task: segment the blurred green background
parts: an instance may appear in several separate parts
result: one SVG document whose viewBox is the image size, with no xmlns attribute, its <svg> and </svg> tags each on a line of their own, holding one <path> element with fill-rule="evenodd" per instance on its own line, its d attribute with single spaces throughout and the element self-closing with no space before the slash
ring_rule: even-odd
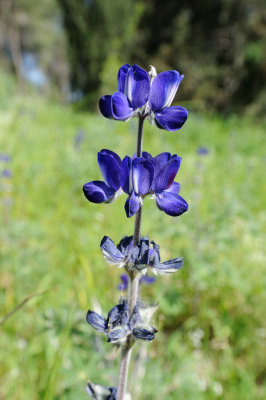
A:
<svg viewBox="0 0 266 400">
<path fill-rule="evenodd" d="M 121 271 L 106 265 L 99 249 L 100 239 L 107 234 L 116 242 L 133 231 L 133 219 L 127 219 L 123 210 L 125 195 L 110 205 L 95 205 L 87 202 L 80 189 L 85 182 L 101 178 L 97 163 L 97 152 L 103 148 L 113 149 L 122 157 L 135 151 L 137 120 L 123 123 L 107 120 L 97 112 L 98 97 L 115 91 L 117 70 L 124 63 L 137 63 L 148 70 L 150 63 L 159 70 L 176 69 L 185 75 L 175 101 L 189 110 L 189 119 L 181 131 L 174 133 L 159 130 L 146 123 L 144 129 L 144 149 L 155 155 L 163 151 L 170 151 L 184 157 L 177 179 L 182 185 L 181 195 L 190 203 L 189 212 L 176 219 L 167 216 L 156 208 L 153 200 L 145 200 L 142 232 L 160 244 L 162 260 L 184 255 L 185 265 L 181 271 L 169 277 L 158 277 L 156 283 L 142 288 L 142 300 L 160 302 L 154 324 L 160 330 L 153 344 L 137 345 L 134 354 L 141 354 L 143 368 L 133 368 L 129 385 L 135 399 L 253 400 L 266 398 L 265 306 L 266 262 L 265 246 L 266 220 L 265 155 L 266 11 L 264 1 L 229 0 L 160 1 L 49 0 L 38 2 L 31 0 L 0 0 L 0 324 L 0 399 L 11 400 L 87 399 L 85 388 L 88 379 L 104 385 L 114 385 L 117 379 L 119 354 L 85 323 L 87 308 L 101 310 L 104 315 L 121 295 L 117 288 Z M 25 304 L 4 322 L 4 317 L 25 299 Z M 141 394 L 136 389 L 140 381 L 142 386 Z"/>
</svg>

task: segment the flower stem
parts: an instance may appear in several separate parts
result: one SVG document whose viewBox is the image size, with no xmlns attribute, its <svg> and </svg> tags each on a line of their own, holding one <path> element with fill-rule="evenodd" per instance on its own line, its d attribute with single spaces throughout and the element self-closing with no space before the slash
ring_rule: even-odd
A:
<svg viewBox="0 0 266 400">
<path fill-rule="evenodd" d="M 131 340 L 128 340 L 122 350 L 119 377 L 117 390 L 117 400 L 124 400 L 126 390 L 128 371 L 132 349 L 132 345 Z M 128 299 L 129 315 L 131 316 L 136 305 L 137 304 L 139 288 L 139 274 L 132 273 L 129 277 L 130 281 L 128 291 Z M 139 243 L 140 235 L 141 221 L 142 211 L 142 205 L 141 205 L 136 215 L 135 219 L 135 223 L 133 241 L 133 246 Z M 145 118 L 139 117 L 138 135 L 137 142 L 137 157 L 140 157 L 142 153 L 142 141 L 144 120 Z"/>
</svg>

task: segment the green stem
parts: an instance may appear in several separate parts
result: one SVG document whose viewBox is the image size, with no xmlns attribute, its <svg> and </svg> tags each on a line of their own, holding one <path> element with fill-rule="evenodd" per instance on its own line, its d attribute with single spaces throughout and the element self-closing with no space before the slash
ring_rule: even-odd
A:
<svg viewBox="0 0 266 400">
<path fill-rule="evenodd" d="M 126 392 L 127 379 L 130 360 L 132 349 L 132 344 L 129 339 L 122 350 L 119 376 L 118 385 L 117 400 L 123 400 Z M 128 292 L 128 299 L 129 315 L 131 316 L 136 305 L 137 304 L 139 288 L 139 274 L 133 273 L 129 275 L 130 281 Z M 139 210 L 136 215 L 135 219 L 135 223 L 133 241 L 133 246 L 137 245 L 139 241 L 140 237 L 141 220 L 142 212 L 142 206 L 140 206 Z M 140 157 L 142 153 L 142 141 L 144 120 L 145 118 L 139 117 L 138 135 L 137 144 L 137 157 Z"/>
</svg>

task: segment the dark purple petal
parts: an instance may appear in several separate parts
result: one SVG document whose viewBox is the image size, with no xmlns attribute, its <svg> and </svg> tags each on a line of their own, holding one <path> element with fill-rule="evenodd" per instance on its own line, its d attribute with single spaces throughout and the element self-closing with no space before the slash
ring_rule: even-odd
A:
<svg viewBox="0 0 266 400">
<path fill-rule="evenodd" d="M 139 328 L 134 328 L 132 332 L 133 336 L 137 338 L 138 339 L 140 339 L 148 341 L 152 341 L 154 338 L 157 331 L 155 328 L 151 327 L 137 327 Z"/>
<path fill-rule="evenodd" d="M 170 192 L 164 191 L 161 193 L 156 195 L 157 200 L 157 204 L 160 210 L 164 211 L 167 214 L 171 216 L 178 216 L 184 213 L 188 209 L 188 205 L 186 201 L 179 195 Z"/>
<path fill-rule="evenodd" d="M 120 290 L 126 291 L 128 287 L 129 276 L 126 274 L 124 274 L 120 276 L 121 282 L 122 282 L 118 287 L 119 291 Z"/>
<path fill-rule="evenodd" d="M 95 329 L 98 331 L 103 332 L 105 332 L 107 328 L 107 322 L 105 318 L 101 315 L 93 311 L 89 310 L 87 313 L 86 318 L 87 322 Z"/>
<path fill-rule="evenodd" d="M 146 152 L 142 152 L 142 157 L 143 157 L 151 161 L 153 161 L 153 158 L 150 153 Z"/>
<path fill-rule="evenodd" d="M 129 105 L 127 98 L 124 93 L 119 92 L 115 92 L 111 97 L 112 109 L 112 114 L 114 118 L 118 120 L 123 121 L 127 120 L 131 115 L 133 111 L 133 110 Z"/>
<path fill-rule="evenodd" d="M 127 217 L 131 217 L 137 213 L 140 207 L 140 199 L 139 197 L 135 195 L 134 190 L 131 195 L 128 198 L 125 203 L 125 209 Z"/>
<path fill-rule="evenodd" d="M 137 195 L 142 195 L 146 194 L 151 191 L 150 190 L 154 175 L 154 168 L 153 163 L 149 160 L 148 160 L 143 157 L 137 157 L 133 160 L 132 164 L 133 174 L 132 172 L 133 184 L 133 189 Z"/>
<path fill-rule="evenodd" d="M 118 326 L 122 326 L 127 327 L 129 320 L 129 316 L 127 302 L 124 300 L 122 303 L 115 306 L 109 311 L 108 315 L 107 322 L 109 329 L 112 329 Z"/>
<path fill-rule="evenodd" d="M 120 328 L 116 328 L 108 332 L 107 335 L 108 340 L 106 341 L 114 343 L 120 340 L 126 335 L 127 331 L 126 329 L 119 327 Z"/>
<path fill-rule="evenodd" d="M 159 273 L 164 274 L 172 273 L 182 268 L 182 267 L 184 263 L 184 260 L 181 256 L 180 258 L 176 258 L 171 260 L 169 260 L 163 263 L 158 264 L 154 266 Z"/>
<path fill-rule="evenodd" d="M 182 158 L 175 155 L 165 164 L 162 167 L 157 173 L 155 177 L 154 178 L 152 185 L 152 190 L 156 193 L 160 192 L 170 187 L 172 184 L 179 169 L 181 162 Z"/>
<path fill-rule="evenodd" d="M 156 280 L 156 278 L 155 277 L 151 277 L 147 275 L 145 275 L 141 277 L 140 280 L 140 284 L 144 283 L 148 285 L 149 285 L 153 284 Z"/>
<path fill-rule="evenodd" d="M 106 185 L 104 182 L 100 181 L 93 181 L 85 184 L 84 183 L 83 190 L 84 194 L 87 199 L 91 202 L 96 203 L 101 203 L 110 201 L 112 199 L 116 192 L 114 189 Z"/>
<path fill-rule="evenodd" d="M 124 237 L 123 237 L 117 247 L 126 258 L 131 250 L 132 250 L 133 246 L 133 236 L 126 236 Z"/>
<path fill-rule="evenodd" d="M 160 154 L 153 158 L 154 168 L 154 175 L 156 176 L 159 171 L 171 158 L 171 153 L 165 152 L 164 153 L 160 153 Z"/>
<path fill-rule="evenodd" d="M 113 118 L 112 110 L 111 99 L 112 96 L 108 95 L 104 95 L 106 96 L 102 96 L 99 101 L 99 108 L 102 114 L 107 118 Z"/>
<path fill-rule="evenodd" d="M 124 93 L 125 87 L 125 83 L 126 77 L 128 70 L 132 67 L 128 64 L 125 64 L 119 69 L 117 79 L 117 91 L 120 92 Z"/>
<path fill-rule="evenodd" d="M 180 75 L 177 71 L 171 70 L 173 71 L 166 71 L 161 73 L 156 76 L 152 84 L 149 97 L 149 105 L 153 111 L 157 112 L 164 108 L 170 106 L 174 98 L 179 85 L 185 75 Z"/>
<path fill-rule="evenodd" d="M 169 192 L 170 192 L 178 195 L 180 191 L 181 185 L 179 183 L 175 182 L 173 182 L 171 186 L 166 190 L 164 191 Z"/>
<path fill-rule="evenodd" d="M 175 131 L 181 128 L 186 121 L 188 117 L 188 113 L 186 109 L 178 106 L 173 106 L 171 107 L 167 107 L 156 113 L 155 117 L 155 121 L 157 125 L 160 129 L 164 129 L 170 131 Z"/>
<path fill-rule="evenodd" d="M 134 64 L 128 71 L 125 84 L 125 93 L 128 99 L 134 110 L 137 108 L 141 107 L 147 102 L 149 94 L 150 86 L 150 81 L 147 72 L 138 66 Z"/>
<path fill-rule="evenodd" d="M 100 247 L 103 255 L 107 262 L 111 264 L 115 265 L 123 263 L 125 257 L 124 256 L 117 248 L 113 241 L 108 237 L 104 236 L 101 242 Z"/>
<path fill-rule="evenodd" d="M 132 176 L 130 178 L 130 175 L 132 175 L 132 162 L 131 158 L 128 156 L 126 156 L 122 161 L 121 165 L 120 178 L 121 187 L 125 193 L 130 194 L 132 191 L 133 190 L 132 185 Z"/>
<path fill-rule="evenodd" d="M 160 246 L 158 245 L 153 241 L 151 241 L 151 243 L 153 247 L 151 249 L 150 247 L 150 252 L 149 256 L 150 258 L 149 262 L 149 266 L 153 267 L 160 263 Z"/>
<path fill-rule="evenodd" d="M 121 161 L 118 155 L 110 150 L 105 150 L 105 149 L 98 153 L 98 163 L 105 182 L 108 185 L 112 188 L 116 190 L 120 189 L 120 173 Z"/>
</svg>

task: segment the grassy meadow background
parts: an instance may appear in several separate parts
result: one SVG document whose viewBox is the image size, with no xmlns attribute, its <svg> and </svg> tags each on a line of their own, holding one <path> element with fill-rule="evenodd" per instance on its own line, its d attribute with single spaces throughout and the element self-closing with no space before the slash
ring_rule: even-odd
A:
<svg viewBox="0 0 266 400">
<path fill-rule="evenodd" d="M 107 385 L 116 384 L 119 357 L 115 349 L 86 324 L 85 315 L 88 308 L 101 310 L 105 314 L 121 295 L 117 289 L 121 271 L 105 264 L 99 248 L 100 239 L 107 234 L 117 243 L 123 235 L 132 233 L 134 220 L 126 218 L 123 207 L 126 197 L 122 196 L 112 205 L 94 205 L 85 200 L 81 188 L 86 181 L 101 178 L 97 162 L 97 152 L 103 148 L 113 149 L 122 157 L 135 150 L 137 121 L 122 123 L 108 120 L 97 114 L 76 112 L 69 107 L 46 101 L 35 95 L 18 96 L 5 75 L 0 76 L 0 153 L 10 155 L 10 162 L 0 161 L 0 258 L 0 313 L 1 319 L 31 294 L 37 294 L 0 326 L 0 398 L 7 400 L 68 400 L 88 398 L 85 389 L 87 380 Z M 145 200 L 142 234 L 147 234 L 160 245 L 163 260 L 184 255 L 185 263 L 181 271 L 169 277 L 158 277 L 154 286 L 142 287 L 142 299 L 160 303 L 154 324 L 160 329 L 154 342 L 143 347 L 139 343 L 134 350 L 135 357 L 140 351 L 145 361 L 143 371 L 137 371 L 137 382 L 142 381 L 141 399 L 253 400 L 266 398 L 265 341 L 265 299 L 266 270 L 265 237 L 266 218 L 265 203 L 265 125 L 241 116 L 225 118 L 191 112 L 187 123 L 181 131 L 174 133 L 159 130 L 145 122 L 144 133 L 144 149 L 155 155 L 163 151 L 170 151 L 184 157 L 176 180 L 182 184 L 181 194 L 189 203 L 189 212 L 178 218 L 168 217 L 157 209 L 153 200 Z M 129 387 L 135 392 L 137 384 L 131 381 Z M 206 154 L 200 154 L 199 148 L 206 148 Z"/>
</svg>

